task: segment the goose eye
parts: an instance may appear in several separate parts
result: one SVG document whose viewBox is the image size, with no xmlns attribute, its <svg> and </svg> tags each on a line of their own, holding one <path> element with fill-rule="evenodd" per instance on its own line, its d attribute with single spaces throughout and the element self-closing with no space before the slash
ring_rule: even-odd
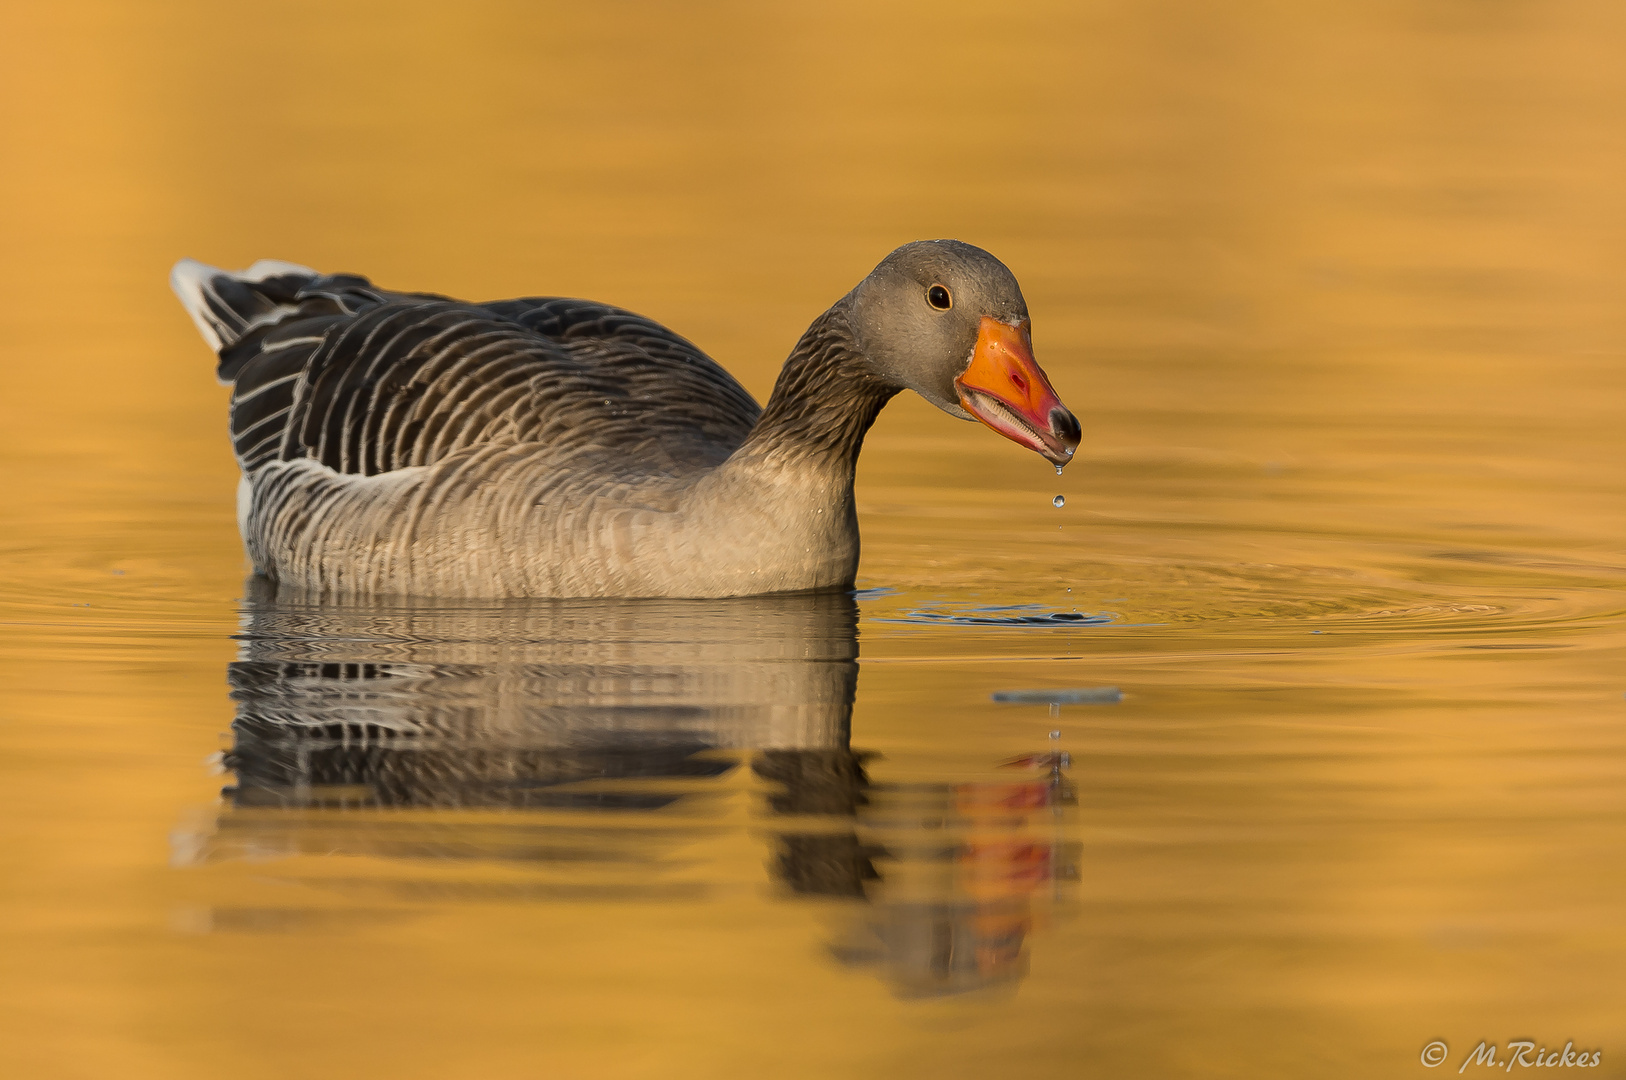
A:
<svg viewBox="0 0 1626 1080">
<path fill-rule="evenodd" d="M 932 307 L 939 310 L 949 310 L 952 306 L 952 298 L 948 290 L 943 285 L 935 284 L 927 290 L 927 299 Z"/>
</svg>

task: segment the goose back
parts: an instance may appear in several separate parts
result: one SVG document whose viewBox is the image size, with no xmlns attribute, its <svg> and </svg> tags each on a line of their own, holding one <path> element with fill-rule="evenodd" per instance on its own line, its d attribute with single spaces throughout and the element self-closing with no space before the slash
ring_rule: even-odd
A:
<svg viewBox="0 0 1626 1080">
<path fill-rule="evenodd" d="M 232 381 L 231 428 L 236 457 L 247 475 L 274 461 L 314 460 L 340 474 L 368 476 L 439 462 L 483 444 L 541 444 L 560 454 L 595 453 L 617 471 L 665 472 L 717 465 L 742 443 L 761 412 L 755 401 L 728 373 L 691 343 L 651 320 L 609 305 L 564 298 L 529 298 L 474 305 L 438 296 L 384 291 L 355 275 L 283 276 L 245 286 L 226 298 L 246 317 L 241 336 L 222 343 L 219 374 Z"/>
</svg>

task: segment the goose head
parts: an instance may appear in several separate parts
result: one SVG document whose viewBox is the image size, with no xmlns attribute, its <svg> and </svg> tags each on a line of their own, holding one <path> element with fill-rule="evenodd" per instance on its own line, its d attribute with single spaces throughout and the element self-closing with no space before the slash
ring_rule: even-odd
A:
<svg viewBox="0 0 1626 1080">
<path fill-rule="evenodd" d="M 1003 436 L 1038 453 L 1059 467 L 1068 463 L 1081 439 L 1080 424 L 1060 400 L 1032 354 L 1027 306 L 1014 275 L 1001 261 L 982 249 L 953 239 L 910 243 L 889 254 L 849 296 L 849 319 L 857 346 L 879 377 L 894 385 L 911 389 L 945 412 L 962 419 L 979 421 Z"/>
</svg>

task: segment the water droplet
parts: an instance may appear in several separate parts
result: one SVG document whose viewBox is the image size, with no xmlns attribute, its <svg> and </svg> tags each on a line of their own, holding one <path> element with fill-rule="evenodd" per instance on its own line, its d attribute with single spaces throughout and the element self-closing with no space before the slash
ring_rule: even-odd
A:
<svg viewBox="0 0 1626 1080">
<path fill-rule="evenodd" d="M 1057 475 L 1059 476 L 1063 474 L 1063 466 L 1058 463 L 1055 467 Z"/>
<path fill-rule="evenodd" d="M 1052 501 L 1054 507 L 1059 508 L 1065 506 L 1065 498 L 1061 495 L 1056 495 Z"/>
<path fill-rule="evenodd" d="M 1066 587 L 1066 592 L 1071 593 L 1072 590 L 1069 586 L 1067 589 Z"/>
</svg>

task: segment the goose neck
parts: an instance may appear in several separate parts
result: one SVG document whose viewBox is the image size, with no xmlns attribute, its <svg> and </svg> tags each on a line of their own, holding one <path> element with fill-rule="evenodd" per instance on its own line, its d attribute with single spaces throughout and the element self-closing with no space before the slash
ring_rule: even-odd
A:
<svg viewBox="0 0 1626 1080">
<path fill-rule="evenodd" d="M 766 406 L 742 451 L 748 455 L 778 458 L 805 458 L 852 473 L 864 436 L 886 403 L 900 388 L 879 377 L 859 348 L 842 302 L 820 316 L 801 337 L 785 363 Z"/>
</svg>

